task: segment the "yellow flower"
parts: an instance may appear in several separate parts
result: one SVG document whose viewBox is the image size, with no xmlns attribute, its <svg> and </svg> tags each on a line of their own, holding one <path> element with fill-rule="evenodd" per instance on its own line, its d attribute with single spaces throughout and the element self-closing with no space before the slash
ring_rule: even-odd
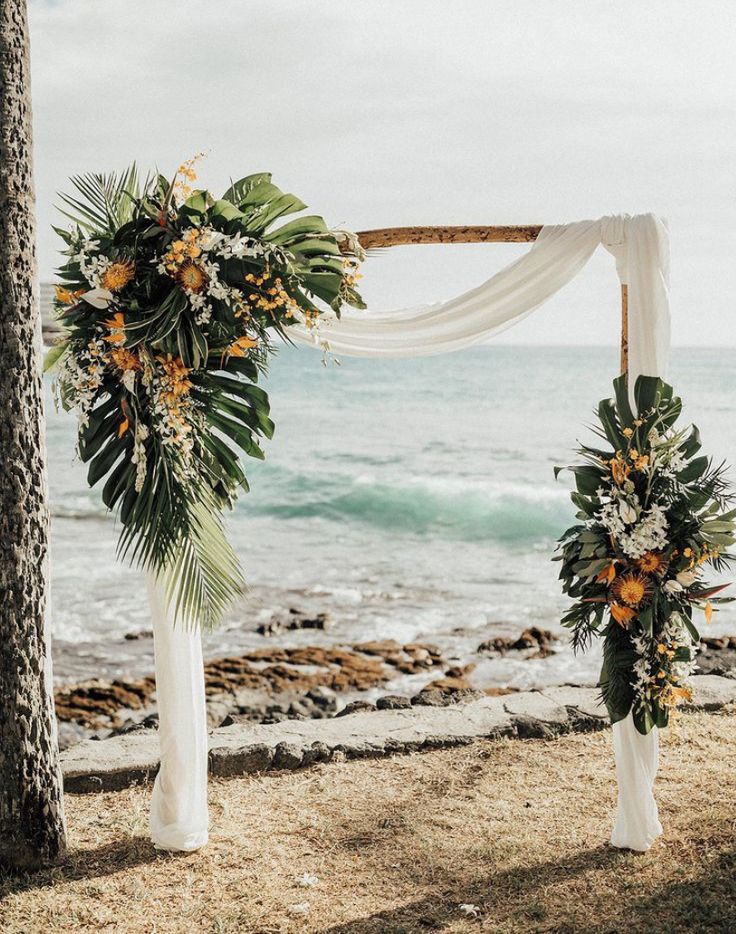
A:
<svg viewBox="0 0 736 934">
<path fill-rule="evenodd" d="M 641 556 L 636 563 L 639 570 L 647 574 L 661 574 L 666 570 L 668 562 L 662 553 L 650 551 Z"/>
<path fill-rule="evenodd" d="M 111 292 L 117 291 L 121 289 L 131 281 L 134 276 L 135 270 L 134 263 L 130 260 L 123 260 L 114 263 L 107 268 L 101 277 L 100 282 L 101 287 Z"/>
<path fill-rule="evenodd" d="M 141 369 L 141 364 L 137 355 L 124 347 L 114 347 L 110 353 L 110 357 L 113 363 L 120 371 L 125 372 L 139 370 Z"/>
<path fill-rule="evenodd" d="M 597 575 L 596 582 L 600 583 L 605 581 L 609 584 L 615 579 L 616 573 L 615 562 L 612 562 Z"/>
<path fill-rule="evenodd" d="M 652 587 L 650 582 L 647 577 L 639 573 L 631 572 L 627 573 L 618 577 L 614 582 L 611 589 L 618 600 L 629 606 L 637 606 L 651 595 Z"/>
<path fill-rule="evenodd" d="M 227 356 L 242 357 L 246 356 L 246 351 L 251 348 L 257 346 L 258 342 L 257 340 L 246 336 L 242 336 L 229 345 L 226 350 Z"/>
<path fill-rule="evenodd" d="M 615 483 L 620 486 L 623 484 L 628 477 L 630 472 L 630 468 L 619 456 L 609 461 L 613 478 Z"/>
<path fill-rule="evenodd" d="M 609 608 L 612 616 L 622 628 L 627 628 L 632 619 L 637 615 L 634 610 L 628 607 L 620 605 L 616 603 L 612 603 Z"/>
<path fill-rule="evenodd" d="M 125 318 L 123 312 L 117 312 L 112 318 L 105 321 L 104 324 L 111 330 L 111 334 L 104 337 L 105 342 L 116 344 L 123 344 L 126 338 L 124 331 L 125 325 Z"/>
<path fill-rule="evenodd" d="M 72 291 L 61 285 L 55 285 L 55 294 L 57 301 L 67 304 L 74 304 L 79 297 L 85 293 L 83 289 Z"/>
<path fill-rule="evenodd" d="M 704 613 L 706 622 L 709 626 L 711 624 L 713 611 L 712 605 L 710 601 L 706 601 L 704 608 Z"/>
<path fill-rule="evenodd" d="M 633 429 L 632 429 L 628 427 L 623 429 L 623 433 L 626 438 L 631 438 L 633 434 Z"/>
</svg>

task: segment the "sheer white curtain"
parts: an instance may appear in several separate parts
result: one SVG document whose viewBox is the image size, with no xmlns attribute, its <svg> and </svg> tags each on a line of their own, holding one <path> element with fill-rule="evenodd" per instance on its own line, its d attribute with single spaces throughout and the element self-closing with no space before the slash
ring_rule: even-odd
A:
<svg viewBox="0 0 736 934">
<path fill-rule="evenodd" d="M 337 354 L 370 357 L 409 357 L 444 353 L 481 343 L 527 316 L 576 276 L 601 243 L 615 256 L 619 278 L 629 286 L 629 364 L 632 385 L 638 374 L 665 375 L 669 343 L 669 245 L 667 228 L 660 219 L 648 214 L 633 216 L 624 215 L 543 228 L 536 242 L 526 254 L 478 287 L 451 300 L 431 306 L 379 314 L 351 310 L 320 325 L 319 335 Z M 207 841 L 206 771 L 207 743 L 200 635 L 168 619 L 157 585 L 151 584 L 162 761 L 154 790 L 150 830 L 155 844 L 163 849 L 196 849 Z M 646 850 L 661 831 L 652 790 L 657 767 L 658 737 L 656 730 L 644 737 L 637 733 L 630 718 L 614 726 L 614 745 L 619 792 L 618 812 L 611 842 L 618 847 Z M 315 334 L 297 325 L 288 332 L 296 341 L 315 346 Z"/>
</svg>

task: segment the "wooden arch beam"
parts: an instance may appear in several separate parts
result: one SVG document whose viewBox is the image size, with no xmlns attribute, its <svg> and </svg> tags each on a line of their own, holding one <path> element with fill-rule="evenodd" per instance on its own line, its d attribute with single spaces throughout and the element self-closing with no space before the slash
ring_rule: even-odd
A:
<svg viewBox="0 0 736 934">
<path fill-rule="evenodd" d="M 411 244 L 477 243 L 492 242 L 530 242 L 535 241 L 543 225 L 506 226 L 421 226 L 384 228 L 358 232 L 357 236 L 364 250 Z"/>
<path fill-rule="evenodd" d="M 471 243 L 512 242 L 535 242 L 543 225 L 499 225 L 495 226 L 420 226 L 381 228 L 358 232 L 357 236 L 362 247 L 367 250 L 379 249 L 402 245 Z M 622 374 L 628 374 L 628 285 L 622 284 L 621 291 L 620 367 Z"/>
</svg>

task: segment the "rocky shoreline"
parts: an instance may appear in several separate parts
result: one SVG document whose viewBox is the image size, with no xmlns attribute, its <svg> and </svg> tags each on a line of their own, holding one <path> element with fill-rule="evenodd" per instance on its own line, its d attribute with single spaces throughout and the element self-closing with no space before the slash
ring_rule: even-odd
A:
<svg viewBox="0 0 736 934">
<path fill-rule="evenodd" d="M 204 667 L 209 726 L 216 727 L 244 721 L 271 725 L 285 720 L 321 719 L 368 709 L 396 709 L 416 704 L 441 706 L 458 699 L 484 693 L 491 696 L 513 692 L 506 688 L 490 688 L 483 692 L 474 691 L 468 679 L 475 665 L 457 666 L 444 659 L 436 646 L 426 643 L 399 644 L 393 640 L 379 640 L 348 645 L 264 648 L 241 655 L 209 660 Z M 88 737 L 102 738 L 156 726 L 155 681 L 153 675 L 137 679 L 92 680 L 56 690 L 56 709 L 62 748 Z M 496 638 L 479 646 L 479 654 L 500 655 L 509 652 L 526 657 L 543 657 L 553 651 L 553 638 L 550 632 L 532 627 L 515 638 Z M 375 697 L 376 691 L 401 675 L 418 675 L 423 684 L 413 697 L 391 694 Z M 327 617 L 321 615 L 298 628 L 326 628 Z M 275 635 L 296 626 L 294 617 L 290 625 L 270 630 Z"/>
<path fill-rule="evenodd" d="M 427 643 L 400 644 L 390 639 L 343 645 L 263 648 L 241 655 L 209 660 L 204 667 L 209 727 L 214 728 L 246 723 L 268 725 L 290 720 L 297 721 L 332 718 L 363 711 L 405 709 L 424 706 L 440 707 L 484 696 L 499 696 L 515 693 L 515 689 L 502 686 L 475 690 L 470 680 L 475 664 L 459 666 L 443 658 L 437 646 Z M 135 679 L 93 680 L 57 689 L 55 696 L 61 748 L 66 748 L 86 738 L 100 739 L 158 727 L 153 675 Z M 509 653 L 525 659 L 546 657 L 556 651 L 552 633 L 531 626 L 516 637 L 497 637 L 478 645 L 478 655 L 501 656 Z M 702 639 L 697 673 L 736 679 L 736 636 Z M 387 686 L 400 675 L 418 675 L 422 686 L 410 696 L 391 693 Z M 327 628 L 328 618 L 321 615 L 300 628 Z M 268 634 L 278 635 L 295 627 L 296 617 L 290 625 L 273 627 Z"/>
</svg>

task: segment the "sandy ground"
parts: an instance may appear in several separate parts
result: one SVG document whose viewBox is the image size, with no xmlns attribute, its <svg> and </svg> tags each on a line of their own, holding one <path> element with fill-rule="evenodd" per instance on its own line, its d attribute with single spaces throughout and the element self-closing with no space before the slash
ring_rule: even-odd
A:
<svg viewBox="0 0 736 934">
<path fill-rule="evenodd" d="M 0 881 L 0 931 L 5 932 L 151 932 L 335 932 L 341 934 L 410 934 L 415 932 L 534 931 L 630 932 L 736 931 L 736 709 L 716 715 L 685 715 L 664 740 L 657 794 L 666 835 L 644 856 L 607 847 L 615 798 L 609 733 L 566 736 L 556 740 L 478 742 L 471 746 L 389 759 L 335 763 L 301 771 L 212 782 L 210 792 L 212 831 L 210 846 L 193 855 L 158 855 L 146 839 L 147 787 L 107 795 L 67 796 L 70 850 L 61 865 L 28 878 Z"/>
</svg>

